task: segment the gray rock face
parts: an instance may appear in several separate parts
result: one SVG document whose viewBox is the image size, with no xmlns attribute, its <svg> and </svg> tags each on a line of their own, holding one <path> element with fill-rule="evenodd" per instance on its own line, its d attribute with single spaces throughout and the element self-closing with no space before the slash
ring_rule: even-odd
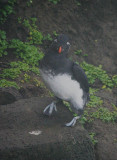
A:
<svg viewBox="0 0 117 160">
<path fill-rule="evenodd" d="M 41 98 L 35 97 L 37 98 L 24 99 L 20 100 L 8 105 L 1 105 L 0 108 L 0 160 L 10 160 L 8 159 L 16 160 L 93 160 L 95 159 L 93 147 L 87 132 L 81 127 L 78 122 L 74 128 L 68 128 L 64 126 L 65 123 L 70 121 L 73 118 L 71 113 L 66 107 L 59 103 L 57 107 L 59 112 L 49 117 L 43 116 L 43 111 L 44 107 L 50 103 L 53 100 L 49 98 Z"/>
<path fill-rule="evenodd" d="M 21 94 L 19 92 L 16 88 L 12 87 L 1 88 L 0 86 L 0 105 L 10 104 L 22 98 Z"/>
</svg>

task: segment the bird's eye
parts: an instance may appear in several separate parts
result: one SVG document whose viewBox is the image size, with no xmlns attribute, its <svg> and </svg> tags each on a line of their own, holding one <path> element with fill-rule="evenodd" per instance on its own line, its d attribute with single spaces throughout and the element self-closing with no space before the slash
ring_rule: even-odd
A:
<svg viewBox="0 0 117 160">
<path fill-rule="evenodd" d="M 67 45 L 70 45 L 69 41 L 68 43 L 67 41 Z"/>
<path fill-rule="evenodd" d="M 54 42 L 57 42 L 57 39 L 55 39 Z"/>
</svg>

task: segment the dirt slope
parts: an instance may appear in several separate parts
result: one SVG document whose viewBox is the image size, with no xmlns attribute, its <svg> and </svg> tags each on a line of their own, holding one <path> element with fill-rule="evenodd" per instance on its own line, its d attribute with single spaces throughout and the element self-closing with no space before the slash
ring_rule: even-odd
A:
<svg viewBox="0 0 117 160">
<path fill-rule="evenodd" d="M 98 0 L 79 0 L 81 5 L 77 6 L 76 0 L 62 0 L 56 5 L 50 3 L 46 0 L 43 1 L 39 0 L 38 1 L 34 0 L 31 6 L 29 8 L 26 4 L 26 2 L 19 0 L 16 9 L 16 15 L 11 15 L 6 23 L 3 27 L 7 32 L 9 38 L 18 38 L 22 40 L 26 40 L 26 33 L 24 29 L 17 24 L 17 18 L 20 17 L 24 18 L 33 17 L 38 17 L 38 26 L 40 30 L 44 33 L 53 33 L 53 31 L 57 31 L 57 33 L 65 33 L 70 36 L 72 45 L 70 55 L 74 51 L 78 49 L 82 49 L 84 54 L 88 54 L 88 57 L 85 58 L 86 61 L 93 64 L 98 65 L 102 64 L 104 69 L 105 69 L 110 73 L 117 74 L 117 59 L 116 55 L 117 47 L 117 20 L 116 22 L 117 16 L 117 9 L 116 0 L 102 0 L 104 1 Z"/>
</svg>

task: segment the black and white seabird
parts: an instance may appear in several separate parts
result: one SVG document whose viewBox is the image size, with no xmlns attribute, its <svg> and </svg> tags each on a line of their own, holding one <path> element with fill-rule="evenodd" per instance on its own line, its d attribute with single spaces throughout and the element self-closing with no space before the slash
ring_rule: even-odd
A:
<svg viewBox="0 0 117 160">
<path fill-rule="evenodd" d="M 89 87 L 87 78 L 82 68 L 74 62 L 68 59 L 67 56 L 70 45 L 69 39 L 66 35 L 62 34 L 55 39 L 46 53 L 43 59 L 41 60 L 40 65 L 40 72 L 43 79 L 46 85 L 54 94 L 58 99 L 64 100 L 69 102 L 73 111 L 79 116 L 73 118 L 70 122 L 65 125 L 67 126 L 74 126 L 76 122 L 76 120 L 80 118 L 83 113 L 83 110 L 89 98 Z M 57 111 L 56 105 L 57 101 L 54 101 L 45 108 L 43 112 L 47 115 L 51 115 L 53 111 Z"/>
</svg>

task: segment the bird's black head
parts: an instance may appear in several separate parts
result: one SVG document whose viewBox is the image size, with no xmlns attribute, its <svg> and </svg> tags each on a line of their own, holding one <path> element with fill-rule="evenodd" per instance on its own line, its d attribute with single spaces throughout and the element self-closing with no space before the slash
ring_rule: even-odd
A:
<svg viewBox="0 0 117 160">
<path fill-rule="evenodd" d="M 53 51 L 55 51 L 59 54 L 67 54 L 68 51 L 70 47 L 70 44 L 68 36 L 64 35 L 65 34 L 60 34 L 55 40 L 54 38 L 53 44 L 52 42 L 51 48 L 55 50 Z"/>
</svg>

